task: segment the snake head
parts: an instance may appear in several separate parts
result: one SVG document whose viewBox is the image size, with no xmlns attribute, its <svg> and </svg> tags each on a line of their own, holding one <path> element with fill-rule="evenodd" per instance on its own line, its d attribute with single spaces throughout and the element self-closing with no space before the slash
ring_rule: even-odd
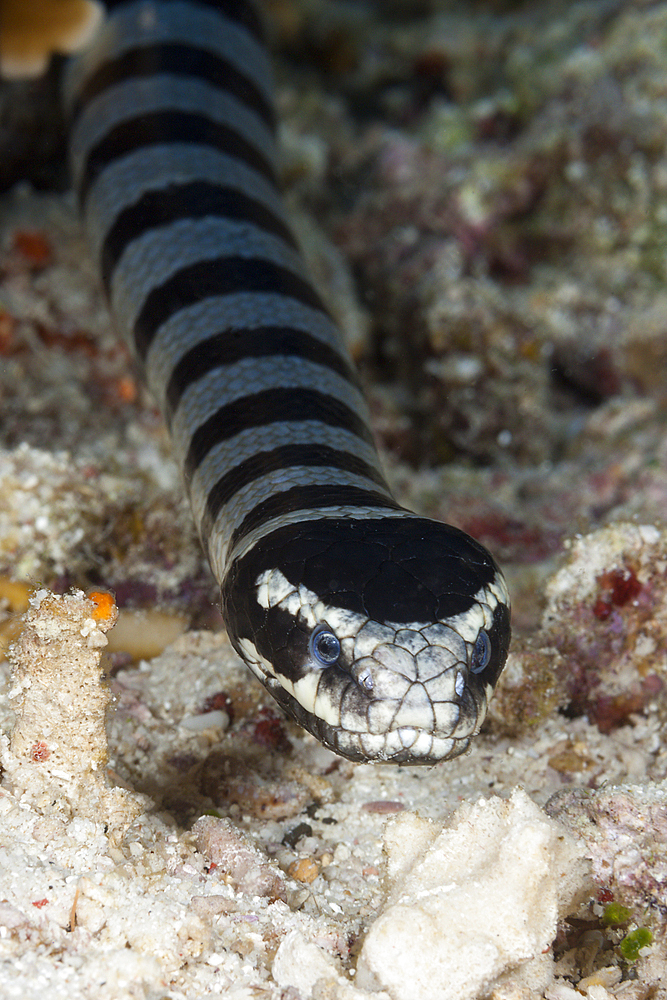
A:
<svg viewBox="0 0 667 1000">
<path fill-rule="evenodd" d="M 443 523 L 405 514 L 366 519 L 324 518 L 285 526 L 266 536 L 233 564 L 223 586 L 223 609 L 233 645 L 284 710 L 332 750 L 352 760 L 417 764 L 429 764 L 463 754 L 485 718 L 487 703 L 507 657 L 510 635 L 509 601 L 505 581 L 488 551 L 464 533 Z"/>
</svg>

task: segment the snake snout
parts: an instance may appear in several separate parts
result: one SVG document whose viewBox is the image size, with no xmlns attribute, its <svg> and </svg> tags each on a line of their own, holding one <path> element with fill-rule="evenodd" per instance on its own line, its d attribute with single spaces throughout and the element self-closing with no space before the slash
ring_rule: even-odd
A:
<svg viewBox="0 0 667 1000">
<path fill-rule="evenodd" d="M 440 646 L 427 646 L 413 656 L 402 646 L 381 644 L 374 651 L 372 657 L 365 657 L 362 663 L 364 672 L 372 677 L 372 694 L 375 704 L 369 711 L 369 718 L 384 716 L 384 724 L 394 730 L 410 727 L 422 732 L 448 736 L 459 726 L 461 696 L 465 687 L 464 664 L 458 659 L 459 651 Z M 475 727 L 469 724 L 464 727 L 466 734 Z"/>
</svg>

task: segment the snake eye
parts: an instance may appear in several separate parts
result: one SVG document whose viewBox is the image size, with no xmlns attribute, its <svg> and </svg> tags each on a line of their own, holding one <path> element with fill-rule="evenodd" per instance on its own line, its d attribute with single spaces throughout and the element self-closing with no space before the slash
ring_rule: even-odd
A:
<svg viewBox="0 0 667 1000">
<path fill-rule="evenodd" d="M 309 645 L 309 649 L 311 656 L 323 666 L 329 666 L 334 664 L 338 660 L 340 653 L 340 642 L 334 633 L 324 626 L 319 626 L 313 632 L 310 638 Z"/>
<path fill-rule="evenodd" d="M 491 655 L 491 642 L 487 633 L 481 629 L 476 640 L 471 659 L 471 671 L 474 673 L 479 673 L 483 671 L 489 663 Z"/>
</svg>

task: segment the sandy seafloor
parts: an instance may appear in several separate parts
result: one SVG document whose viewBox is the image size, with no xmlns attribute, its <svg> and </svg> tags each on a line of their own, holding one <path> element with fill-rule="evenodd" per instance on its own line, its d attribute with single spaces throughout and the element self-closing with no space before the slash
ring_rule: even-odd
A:
<svg viewBox="0 0 667 1000">
<path fill-rule="evenodd" d="M 37 190 L 21 177 L 61 177 L 52 163 L 42 167 L 25 134 L 13 137 L 4 90 L 0 155 L 14 164 L 0 206 L 0 576 L 4 636 L 10 634 L 28 586 L 113 590 L 121 609 L 165 612 L 166 618 L 131 619 L 106 662 L 114 699 L 108 722 L 110 780 L 140 794 L 141 815 L 130 826 L 16 789 L 6 773 L 0 792 L 0 996 L 4 998 L 315 998 L 415 1000 L 482 995 L 556 1000 L 667 997 L 667 751 L 667 536 L 662 532 L 667 499 L 666 383 L 667 339 L 667 3 L 636 0 L 536 3 L 333 3 L 275 0 L 272 5 L 286 190 L 304 248 L 361 365 L 388 473 L 401 502 L 472 532 L 491 548 L 506 571 L 515 604 L 513 653 L 486 726 L 467 757 L 430 768 L 355 765 L 338 759 L 274 711 L 227 643 L 162 423 L 112 328 L 86 251 L 71 192 Z M 504 982 L 464 985 L 470 945 L 495 922 L 499 955 L 512 933 L 500 890 L 472 906 L 468 929 L 442 958 L 437 920 L 421 955 L 417 911 L 406 910 L 415 981 L 354 986 L 357 958 L 388 892 L 386 823 L 415 815 L 443 827 L 462 803 L 511 796 L 517 786 L 577 836 L 579 899 L 560 903 L 541 960 L 522 976 L 523 953 Z M 521 898 L 525 847 L 517 833 L 504 884 L 519 924 L 538 922 L 539 893 Z M 249 862 L 241 870 L 192 826 L 205 811 Z M 1 663 L 0 729 L 12 734 L 9 665 Z M 149 627 L 163 647 L 173 626 L 191 629 L 150 660 Z M 650 930 L 653 945 L 634 949 L 637 928 Z M 54 109 L 35 101 L 33 128 Z M 609 903 L 625 907 L 612 928 Z M 545 898 L 555 876 L 543 872 Z"/>
</svg>

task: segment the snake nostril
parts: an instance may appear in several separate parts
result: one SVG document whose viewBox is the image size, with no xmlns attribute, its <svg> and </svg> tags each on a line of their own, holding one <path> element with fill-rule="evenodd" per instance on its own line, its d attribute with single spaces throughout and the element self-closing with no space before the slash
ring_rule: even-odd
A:
<svg viewBox="0 0 667 1000">
<path fill-rule="evenodd" d="M 375 692 L 376 684 L 376 678 L 373 676 L 377 666 L 368 656 L 362 659 L 355 661 L 350 665 L 349 672 L 354 681 L 364 694 L 369 695 Z"/>
<path fill-rule="evenodd" d="M 366 667 L 360 671 L 356 679 L 358 684 L 365 692 L 369 693 L 373 691 L 374 683 L 370 669 Z"/>
</svg>

